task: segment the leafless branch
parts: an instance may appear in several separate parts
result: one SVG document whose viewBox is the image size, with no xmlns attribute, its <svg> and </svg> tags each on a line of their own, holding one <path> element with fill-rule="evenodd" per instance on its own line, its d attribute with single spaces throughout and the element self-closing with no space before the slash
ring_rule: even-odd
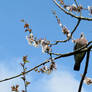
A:
<svg viewBox="0 0 92 92">
<path fill-rule="evenodd" d="M 55 58 L 55 61 L 57 59 L 63 57 L 71 56 L 72 55 L 88 51 L 89 48 L 92 48 L 92 45 L 86 49 L 82 50 L 83 48 L 85 48 L 85 47 L 83 47 L 73 52 L 67 53 L 66 54 L 62 54 L 59 56 Z M 82 51 L 81 50 L 82 50 Z M 53 54 L 53 53 L 52 54 Z"/>
<path fill-rule="evenodd" d="M 64 42 L 62 43 L 69 41 L 72 37 L 73 34 L 79 25 L 81 20 L 82 19 L 78 19 L 78 21 L 76 25 L 71 33 L 70 37 L 65 40 L 60 40 L 62 41 L 59 40 L 52 44 L 49 45 L 58 45 L 56 44 L 60 43 Z"/>
<path fill-rule="evenodd" d="M 81 92 L 82 87 L 84 78 L 85 78 L 87 71 L 89 62 L 90 52 L 90 47 L 87 52 L 87 55 L 85 67 L 83 75 L 81 79 L 79 87 L 78 92 Z"/>
<path fill-rule="evenodd" d="M 85 17 L 79 16 L 77 16 L 72 13 L 67 11 L 56 2 L 56 0 L 53 0 L 54 3 L 65 13 L 77 19 L 85 20 L 92 21 L 92 18 Z"/>
<path fill-rule="evenodd" d="M 47 60 L 44 62 L 36 66 L 25 72 L 25 74 L 29 73 L 30 72 L 43 65 L 51 61 L 50 60 L 49 58 L 48 60 Z M 1 82 L 7 81 L 13 79 L 20 77 L 20 76 L 24 74 L 21 73 L 17 75 L 12 77 L 1 80 L 0 81 Z"/>
<path fill-rule="evenodd" d="M 81 20 L 82 19 L 78 19 L 78 21 L 76 25 L 71 33 L 71 37 L 70 35 L 71 38 L 73 34 L 79 25 Z"/>
<path fill-rule="evenodd" d="M 85 46 L 73 52 L 68 53 L 64 54 L 62 54 L 59 56 L 52 59 L 53 60 L 60 59 L 58 58 L 70 56 L 76 54 L 80 53 L 84 51 L 88 51 L 90 47 L 91 50 L 92 46 L 92 45 L 87 48 L 88 49 L 83 50 L 82 49 L 86 48 L 85 47 Z M 26 74 L 32 71 L 41 66 L 46 64 L 47 63 L 51 62 L 51 59 L 47 59 L 49 60 L 46 60 L 42 63 L 36 66 L 25 72 L 25 74 Z M 14 79 L 21 76 L 22 74 L 23 76 L 22 72 L 21 74 L 19 74 L 15 76 L 1 80 L 0 81 L 1 82 L 7 81 L 13 79 Z M 90 41 L 87 46 L 91 44 L 92 42 L 92 41 Z M 80 51 L 81 49 L 82 51 Z M 53 53 L 52 52 L 52 54 L 53 54 Z"/>
<path fill-rule="evenodd" d="M 78 8 L 78 4 L 76 0 L 74 0 L 75 3 Z"/>
</svg>

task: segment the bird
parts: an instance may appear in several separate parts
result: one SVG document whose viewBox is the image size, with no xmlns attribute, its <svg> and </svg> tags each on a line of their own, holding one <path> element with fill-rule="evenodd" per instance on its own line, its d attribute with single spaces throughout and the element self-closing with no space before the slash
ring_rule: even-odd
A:
<svg viewBox="0 0 92 92">
<path fill-rule="evenodd" d="M 75 43 L 74 47 L 74 51 L 77 50 L 82 47 L 87 45 L 88 43 L 87 39 L 85 37 L 84 33 L 81 33 L 80 38 L 77 39 L 73 41 Z M 74 69 L 75 71 L 79 71 L 80 70 L 80 66 L 82 61 L 85 56 L 86 52 L 81 52 L 83 53 L 74 54 L 74 61 L 75 59 Z"/>
</svg>

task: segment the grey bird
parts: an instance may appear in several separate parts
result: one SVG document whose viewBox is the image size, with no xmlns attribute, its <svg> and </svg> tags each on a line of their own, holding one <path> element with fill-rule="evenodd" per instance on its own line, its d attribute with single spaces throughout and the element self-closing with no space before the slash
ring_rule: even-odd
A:
<svg viewBox="0 0 92 92">
<path fill-rule="evenodd" d="M 81 35 L 79 39 L 74 40 L 75 46 L 74 47 L 74 51 L 88 44 L 88 41 L 86 39 L 83 32 L 82 34 L 81 32 Z M 82 61 L 85 56 L 86 52 L 82 52 L 82 53 L 75 54 L 74 57 L 75 62 L 74 66 L 74 70 L 77 71 L 78 71 L 80 70 L 80 66 Z"/>
</svg>

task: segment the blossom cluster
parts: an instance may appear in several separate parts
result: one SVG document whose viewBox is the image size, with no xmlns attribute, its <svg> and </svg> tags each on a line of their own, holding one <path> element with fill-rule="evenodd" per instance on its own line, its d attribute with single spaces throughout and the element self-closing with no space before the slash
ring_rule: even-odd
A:
<svg viewBox="0 0 92 92">
<path fill-rule="evenodd" d="M 39 69 L 35 69 L 36 72 L 49 74 L 54 70 L 56 70 L 56 63 L 53 61 L 52 61 L 49 67 L 44 65 L 43 67 L 38 70 Z"/>
<path fill-rule="evenodd" d="M 58 0 L 61 5 L 64 5 L 64 1 L 62 0 Z"/>
<path fill-rule="evenodd" d="M 84 83 L 88 85 L 92 84 L 92 78 L 86 77 L 84 79 Z M 83 77 L 82 73 L 81 76 L 82 77 Z"/>
<path fill-rule="evenodd" d="M 55 16 L 57 20 L 57 22 L 61 28 L 63 33 L 67 36 L 68 39 L 70 36 L 70 32 L 67 27 L 62 24 L 60 20 L 56 14 L 55 10 L 54 12 L 53 10 L 52 12 Z"/>
<path fill-rule="evenodd" d="M 14 92 L 19 92 L 18 87 L 19 89 L 19 85 L 13 86 L 15 85 L 11 86 L 11 90 Z"/>
<path fill-rule="evenodd" d="M 64 5 L 64 8 L 72 12 L 72 11 L 79 12 L 83 9 L 82 5 L 79 5 L 78 7 L 74 4 L 70 5 Z"/>
<path fill-rule="evenodd" d="M 62 4 L 64 8 L 71 12 L 74 12 L 72 11 L 77 12 L 81 12 L 81 10 L 88 10 L 91 15 L 92 13 L 92 6 L 87 6 L 89 7 L 85 8 L 81 5 L 75 5 L 74 3 L 71 5 L 66 5 L 64 2 L 64 0 L 58 0 L 58 1 L 61 6 Z"/>
<path fill-rule="evenodd" d="M 31 34 L 30 32 L 28 36 L 26 36 L 27 42 L 28 40 L 29 45 L 31 45 L 35 47 L 41 46 L 42 47 L 42 51 L 43 53 L 47 53 L 51 52 L 51 47 L 48 45 L 50 45 L 50 41 L 49 41 L 45 39 L 40 39 L 34 38 L 32 31 Z"/>
<path fill-rule="evenodd" d="M 63 25 L 62 30 L 62 31 L 67 37 L 68 39 L 70 36 L 70 32 L 65 25 L 64 27 Z"/>
<path fill-rule="evenodd" d="M 88 6 L 88 10 L 90 13 L 91 15 L 92 13 L 92 6 Z"/>
<path fill-rule="evenodd" d="M 50 41 L 49 41 L 45 39 L 37 39 L 37 38 L 33 36 L 32 29 L 31 29 L 29 24 L 28 23 L 23 20 L 25 19 L 23 19 L 20 21 L 26 23 L 24 24 L 25 32 L 27 32 L 28 30 L 29 33 L 26 37 L 27 40 L 29 45 L 36 47 L 42 46 L 40 47 L 42 47 L 42 51 L 43 53 L 47 53 L 51 52 Z"/>
</svg>

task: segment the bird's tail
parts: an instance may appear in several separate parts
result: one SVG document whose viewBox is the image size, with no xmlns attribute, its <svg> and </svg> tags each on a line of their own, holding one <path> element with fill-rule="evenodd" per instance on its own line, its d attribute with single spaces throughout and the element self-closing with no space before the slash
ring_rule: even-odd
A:
<svg viewBox="0 0 92 92">
<path fill-rule="evenodd" d="M 77 71 L 81 70 L 80 69 L 80 64 L 75 64 L 74 66 L 74 70 Z"/>
</svg>

